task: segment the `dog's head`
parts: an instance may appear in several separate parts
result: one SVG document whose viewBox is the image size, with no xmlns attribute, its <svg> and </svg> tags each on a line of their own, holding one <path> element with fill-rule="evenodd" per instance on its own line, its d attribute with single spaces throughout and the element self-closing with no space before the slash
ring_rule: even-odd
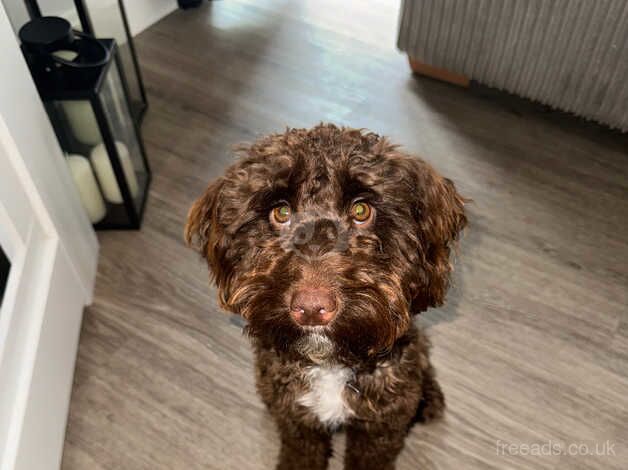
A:
<svg viewBox="0 0 628 470">
<path fill-rule="evenodd" d="M 387 350 L 408 329 L 412 315 L 443 303 L 451 270 L 449 258 L 451 248 L 466 223 L 463 198 L 458 195 L 452 182 L 442 177 L 426 163 L 401 152 L 384 138 L 372 133 L 329 125 L 320 125 L 310 130 L 296 129 L 266 137 L 242 151 L 242 159 L 227 169 L 224 176 L 213 182 L 191 208 L 185 236 L 205 257 L 216 282 L 222 306 L 247 318 L 249 334 L 257 340 L 279 350 L 305 350 L 312 356 L 321 345 L 324 353 L 332 348 L 335 354 L 365 357 Z"/>
</svg>

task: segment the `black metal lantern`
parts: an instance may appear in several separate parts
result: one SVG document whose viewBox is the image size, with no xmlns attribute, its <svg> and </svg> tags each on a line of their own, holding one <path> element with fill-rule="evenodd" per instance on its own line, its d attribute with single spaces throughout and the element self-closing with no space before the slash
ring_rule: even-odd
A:
<svg viewBox="0 0 628 470">
<path fill-rule="evenodd" d="M 135 122 L 140 125 L 148 104 L 136 52 L 130 31 L 124 5 L 122 0 L 73 0 L 82 32 L 95 37 L 112 38 L 116 40 L 120 68 L 126 78 L 128 90 L 129 104 Z M 24 0 L 31 18 L 36 18 L 57 12 L 42 10 L 37 0 Z M 46 3 L 42 1 L 42 6 Z"/>
<path fill-rule="evenodd" d="M 3 250 L 0 244 L 0 309 L 1 307 L 4 294 L 5 290 L 7 284 L 11 266 L 11 262 Z"/>
<path fill-rule="evenodd" d="M 61 146 L 67 155 L 66 159 L 88 216 L 97 229 L 137 229 L 140 225 L 151 175 L 141 138 L 129 107 L 124 76 L 118 65 L 116 43 L 111 39 L 98 39 L 73 31 L 65 19 L 53 17 L 40 17 L 24 25 L 19 33 L 23 50 L 35 82 Z"/>
</svg>

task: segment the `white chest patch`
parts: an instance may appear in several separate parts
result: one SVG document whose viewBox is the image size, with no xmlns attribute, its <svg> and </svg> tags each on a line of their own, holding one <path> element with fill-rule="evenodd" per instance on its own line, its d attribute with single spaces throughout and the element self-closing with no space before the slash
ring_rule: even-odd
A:
<svg viewBox="0 0 628 470">
<path fill-rule="evenodd" d="M 311 389 L 298 399 L 298 403 L 310 409 L 319 419 L 324 424 L 331 427 L 335 427 L 341 425 L 353 412 L 346 403 L 344 397 L 344 392 L 348 381 L 352 379 L 353 373 L 349 368 L 336 365 L 334 366 L 314 366 L 307 369 L 306 374 Z"/>
</svg>

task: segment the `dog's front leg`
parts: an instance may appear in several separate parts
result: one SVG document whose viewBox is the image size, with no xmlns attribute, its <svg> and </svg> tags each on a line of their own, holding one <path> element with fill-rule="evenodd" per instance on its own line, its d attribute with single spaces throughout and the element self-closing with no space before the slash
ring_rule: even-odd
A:
<svg viewBox="0 0 628 470">
<path fill-rule="evenodd" d="M 277 470 L 325 470 L 332 452 L 331 441 L 331 434 L 325 430 L 313 429 L 303 424 L 288 420 L 278 422 L 281 439 L 281 448 Z"/>
<path fill-rule="evenodd" d="M 396 458 L 402 449 L 407 431 L 405 427 L 401 429 L 392 429 L 388 426 L 379 428 L 371 426 L 367 429 L 361 427 L 351 426 L 346 429 L 346 438 L 347 436 L 344 466 L 345 470 L 394 470 Z"/>
</svg>

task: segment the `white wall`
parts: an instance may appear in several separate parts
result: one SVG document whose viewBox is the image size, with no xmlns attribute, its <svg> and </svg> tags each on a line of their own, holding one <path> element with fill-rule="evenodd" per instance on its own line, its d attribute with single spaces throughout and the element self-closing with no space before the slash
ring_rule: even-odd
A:
<svg viewBox="0 0 628 470">
<path fill-rule="evenodd" d="M 16 34 L 20 27 L 29 20 L 28 10 L 26 8 L 23 0 L 2 0 L 2 2 Z M 73 0 L 38 0 L 37 2 L 43 14 L 51 16 L 60 16 L 71 19 L 67 17 L 68 12 L 74 10 L 74 4 Z"/>
<path fill-rule="evenodd" d="M 123 0 L 127 14 L 132 35 L 136 35 L 177 8 L 177 0 Z M 43 15 L 51 15 L 62 16 L 78 27 L 78 15 L 76 14 L 73 0 L 37 0 Z M 27 22 L 29 18 L 23 0 L 1 0 L 4 6 L 16 33 L 20 26 Z M 84 0 L 92 14 L 94 23 L 98 21 L 93 15 L 104 12 L 112 8 L 117 8 L 117 0 Z"/>
<path fill-rule="evenodd" d="M 50 16 L 63 16 L 67 12 L 74 9 L 74 0 L 36 0 L 42 12 L 42 14 Z"/>
<path fill-rule="evenodd" d="M 23 0 L 2 0 L 2 3 L 5 9 L 11 23 L 16 33 L 20 26 L 27 22 L 29 18 L 28 11 L 26 8 Z"/>
<path fill-rule="evenodd" d="M 123 0 L 127 14 L 132 35 L 136 35 L 168 14 L 177 8 L 177 0 Z"/>
</svg>

